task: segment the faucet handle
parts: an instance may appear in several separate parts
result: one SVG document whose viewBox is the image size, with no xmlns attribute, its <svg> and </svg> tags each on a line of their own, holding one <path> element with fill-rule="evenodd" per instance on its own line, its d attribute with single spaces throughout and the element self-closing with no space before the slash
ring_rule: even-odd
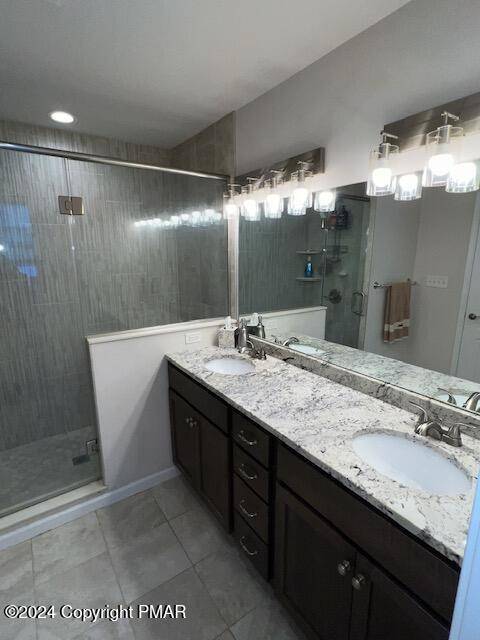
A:
<svg viewBox="0 0 480 640">
<path fill-rule="evenodd" d="M 448 443 L 458 447 L 462 445 L 461 435 L 462 433 L 462 427 L 469 427 L 469 425 L 460 422 L 456 422 L 451 425 L 448 429 L 446 435 L 448 439 Z"/>
</svg>

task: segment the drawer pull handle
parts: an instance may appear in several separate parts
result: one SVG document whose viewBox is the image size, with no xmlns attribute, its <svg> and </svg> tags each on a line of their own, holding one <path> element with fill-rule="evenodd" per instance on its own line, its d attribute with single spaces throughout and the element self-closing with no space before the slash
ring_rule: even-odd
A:
<svg viewBox="0 0 480 640">
<path fill-rule="evenodd" d="M 257 512 L 250 513 L 245 507 L 245 501 L 246 500 L 242 499 L 239 504 L 239 507 L 242 512 L 249 518 L 255 518 L 259 515 L 258 514 Z"/>
<path fill-rule="evenodd" d="M 246 469 L 244 464 L 242 463 L 238 468 L 239 471 L 242 476 L 248 480 L 253 481 L 251 480 L 256 480 L 259 476 L 255 473 L 254 472 L 251 476 Z"/>
<path fill-rule="evenodd" d="M 361 574 L 357 574 L 357 576 L 353 577 L 351 583 L 353 588 L 359 591 L 361 590 L 366 581 L 366 578 Z"/>
<path fill-rule="evenodd" d="M 348 560 L 344 560 L 337 565 L 337 570 L 340 576 L 344 577 L 351 569 L 351 564 Z"/>
<path fill-rule="evenodd" d="M 242 548 L 248 556 L 255 556 L 258 554 L 258 550 L 253 550 L 253 551 L 249 549 L 248 548 L 245 543 L 245 536 L 242 536 L 239 541 Z"/>
<path fill-rule="evenodd" d="M 185 417 L 185 423 L 191 428 L 197 426 L 197 421 L 195 420 L 191 417 L 187 417 L 186 419 Z"/>
<path fill-rule="evenodd" d="M 258 443 L 256 439 L 250 440 L 245 436 L 245 432 L 242 430 L 238 432 L 238 439 L 240 440 L 249 446 L 254 446 Z"/>
</svg>

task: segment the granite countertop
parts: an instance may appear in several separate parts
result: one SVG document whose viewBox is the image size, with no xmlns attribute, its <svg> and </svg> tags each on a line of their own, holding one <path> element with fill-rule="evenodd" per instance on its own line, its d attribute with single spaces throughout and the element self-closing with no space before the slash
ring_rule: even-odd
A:
<svg viewBox="0 0 480 640">
<path fill-rule="evenodd" d="M 302 344 L 314 347 L 323 353 L 310 354 L 314 357 L 363 375 L 380 380 L 384 383 L 388 383 L 429 397 L 447 401 L 447 395 L 439 389 L 447 389 L 455 396 L 459 396 L 458 401 L 459 406 L 463 403 L 463 396 L 467 397 L 472 393 L 480 390 L 480 385 L 474 382 L 417 366 L 390 357 L 384 356 L 310 336 L 294 334 Z M 287 339 L 291 334 L 276 335 L 282 341 Z"/>
<path fill-rule="evenodd" d="M 458 449 L 414 434 L 415 415 L 312 373 L 305 371 L 272 357 L 264 361 L 251 359 L 247 356 L 241 356 L 234 350 L 206 347 L 195 351 L 168 354 L 167 359 L 301 454 L 306 458 L 448 558 L 460 565 L 463 558 L 480 458 L 480 440 L 463 435 L 464 446 Z M 431 495 L 405 486 L 382 475 L 357 456 L 352 446 L 353 436 L 370 431 L 396 433 L 438 450 L 466 471 L 473 480 L 470 493 L 452 497 Z M 225 356 L 244 358 L 255 364 L 255 372 L 243 375 L 225 375 L 210 372 L 205 366 L 206 361 Z"/>
</svg>

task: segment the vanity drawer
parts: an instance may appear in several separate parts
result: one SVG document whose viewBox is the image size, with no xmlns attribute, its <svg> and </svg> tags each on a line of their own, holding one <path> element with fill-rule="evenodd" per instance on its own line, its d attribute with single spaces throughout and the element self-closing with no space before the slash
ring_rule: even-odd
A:
<svg viewBox="0 0 480 640">
<path fill-rule="evenodd" d="M 234 476 L 234 507 L 238 513 L 253 530 L 261 537 L 264 542 L 268 544 L 269 516 L 269 510 L 268 505 L 255 494 L 238 476 Z"/>
<path fill-rule="evenodd" d="M 234 536 L 241 549 L 242 553 L 249 559 L 263 577 L 268 580 L 269 576 L 269 554 L 267 545 L 253 532 L 237 513 L 235 513 L 234 530 Z"/>
<path fill-rule="evenodd" d="M 244 482 L 264 500 L 268 503 L 269 476 L 268 471 L 263 468 L 259 463 L 244 452 L 241 448 L 234 444 L 233 458 L 234 460 L 234 471 Z"/>
<path fill-rule="evenodd" d="M 232 428 L 232 432 L 235 442 L 266 467 L 270 466 L 269 465 L 270 436 L 260 428 L 253 422 L 241 414 L 233 411 Z"/>
<path fill-rule="evenodd" d="M 446 621 L 450 621 L 452 616 L 459 576 L 459 568 L 395 523 L 315 466 L 282 444 L 278 448 L 277 469 L 277 478 L 337 528 L 357 546 L 413 592 Z"/>
<path fill-rule="evenodd" d="M 214 424 L 228 434 L 228 406 L 207 390 L 177 369 L 174 365 L 169 364 L 169 386 L 185 399 L 206 417 Z"/>
</svg>

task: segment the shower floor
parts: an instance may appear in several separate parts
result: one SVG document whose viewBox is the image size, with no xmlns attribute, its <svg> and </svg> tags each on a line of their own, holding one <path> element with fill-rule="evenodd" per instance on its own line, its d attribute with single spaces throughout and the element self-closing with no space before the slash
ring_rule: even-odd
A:
<svg viewBox="0 0 480 640">
<path fill-rule="evenodd" d="M 98 479 L 100 475 L 99 454 L 92 455 L 89 460 L 81 464 L 73 465 L 72 458 L 85 452 L 85 441 L 96 437 L 95 431 L 91 426 L 78 430 L 49 437 L 11 449 L 0 451 L 0 517 L 66 492 Z"/>
</svg>

